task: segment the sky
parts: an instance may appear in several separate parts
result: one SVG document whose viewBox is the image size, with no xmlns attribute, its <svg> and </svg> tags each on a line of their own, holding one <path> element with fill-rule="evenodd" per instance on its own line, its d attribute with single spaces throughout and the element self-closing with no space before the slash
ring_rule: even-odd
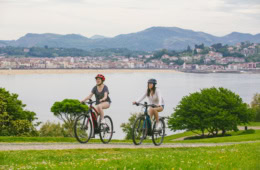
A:
<svg viewBox="0 0 260 170">
<path fill-rule="evenodd" d="M 201 31 L 218 36 L 223 36 L 235 31 L 239 32 L 255 34 L 260 33 L 260 0 L 0 0 L 0 40 L 13 40 L 19 38 L 27 33 L 35 33 L 80 34 L 87 37 L 95 35 L 103 35 L 108 37 L 112 37 L 120 34 L 124 34 L 136 32 L 146 29 L 153 26 L 178 27 L 185 29 L 190 29 L 196 31 Z"/>
</svg>

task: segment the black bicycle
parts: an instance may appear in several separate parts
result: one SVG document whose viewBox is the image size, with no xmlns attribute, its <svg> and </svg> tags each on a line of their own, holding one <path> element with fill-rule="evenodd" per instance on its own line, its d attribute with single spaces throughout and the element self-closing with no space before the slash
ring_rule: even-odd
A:
<svg viewBox="0 0 260 170">
<path fill-rule="evenodd" d="M 87 143 L 90 139 L 91 137 L 95 139 L 95 134 L 99 134 L 101 141 L 105 144 L 109 143 L 111 140 L 114 132 L 113 129 L 113 123 L 111 118 L 107 115 L 104 116 L 105 122 L 105 124 L 101 123 L 100 118 L 97 117 L 98 113 L 96 109 L 93 107 L 93 103 L 97 102 L 95 101 L 89 100 L 89 101 L 85 103 L 89 104 L 89 109 L 87 113 L 84 113 L 78 116 L 75 121 L 74 126 L 74 133 L 77 140 L 81 143 Z"/>
<path fill-rule="evenodd" d="M 159 122 L 158 127 L 161 127 L 160 130 L 156 130 L 156 121 L 154 121 L 153 126 L 151 120 L 151 119 L 148 113 L 148 107 L 157 107 L 157 106 L 152 104 L 150 105 L 147 104 L 147 102 L 143 103 L 145 104 L 139 103 L 134 104 L 138 106 L 142 106 L 145 108 L 144 113 L 138 117 L 137 118 L 134 123 L 132 131 L 132 135 L 133 143 L 136 145 L 140 145 L 147 136 L 152 136 L 152 140 L 154 144 L 154 145 L 158 146 L 163 143 L 164 138 L 165 134 L 165 123 L 164 121 L 165 117 L 159 117 Z"/>
</svg>

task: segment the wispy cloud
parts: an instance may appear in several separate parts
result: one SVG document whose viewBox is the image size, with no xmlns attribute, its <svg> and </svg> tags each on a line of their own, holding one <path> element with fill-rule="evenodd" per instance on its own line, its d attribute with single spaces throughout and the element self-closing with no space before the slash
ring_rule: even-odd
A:
<svg viewBox="0 0 260 170">
<path fill-rule="evenodd" d="M 0 39 L 15 39 L 29 32 L 41 33 L 50 32 L 63 34 L 72 33 L 78 33 L 86 36 L 90 36 L 95 34 L 99 34 L 107 36 L 113 36 L 124 33 L 135 32 L 153 26 L 174 26 L 188 29 L 192 29 L 196 31 L 202 31 L 217 35 L 224 35 L 234 31 L 254 33 L 259 33 L 260 23 L 260 0 L 197 0 L 195 1 L 187 0 L 104 0 L 100 1 L 96 0 L 0 0 Z"/>
</svg>

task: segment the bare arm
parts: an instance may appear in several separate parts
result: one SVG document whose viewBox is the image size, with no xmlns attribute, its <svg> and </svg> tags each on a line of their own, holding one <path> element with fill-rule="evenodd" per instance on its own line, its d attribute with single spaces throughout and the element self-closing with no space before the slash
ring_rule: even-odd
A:
<svg viewBox="0 0 260 170">
<path fill-rule="evenodd" d="M 157 90 L 157 94 L 159 102 L 159 106 L 162 106 L 162 96 L 160 90 Z"/>
<path fill-rule="evenodd" d="M 132 102 L 134 103 L 132 104 L 139 103 L 146 98 L 147 94 L 146 92 L 143 96 L 136 101 Z"/>
<path fill-rule="evenodd" d="M 86 98 L 81 101 L 82 103 L 87 101 L 88 100 L 92 98 L 93 94 L 94 93 L 90 93 L 90 95 L 86 97 Z"/>
<path fill-rule="evenodd" d="M 101 100 L 100 98 L 100 102 L 102 102 L 106 100 L 108 95 L 108 92 L 106 92 L 105 91 L 104 96 Z"/>
</svg>

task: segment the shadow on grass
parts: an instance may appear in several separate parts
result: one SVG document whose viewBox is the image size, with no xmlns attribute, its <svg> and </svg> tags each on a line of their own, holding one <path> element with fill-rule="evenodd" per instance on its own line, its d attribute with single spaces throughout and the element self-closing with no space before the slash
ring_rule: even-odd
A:
<svg viewBox="0 0 260 170">
<path fill-rule="evenodd" d="M 222 137 L 235 136 L 241 135 L 254 134 L 255 132 L 255 130 L 251 129 L 245 131 L 243 130 L 244 131 L 239 131 L 231 133 L 228 133 L 223 136 L 222 134 L 214 135 L 216 136 L 211 135 L 197 136 L 192 136 L 184 138 L 184 140 L 192 140 L 201 139 L 216 138 Z"/>
</svg>

